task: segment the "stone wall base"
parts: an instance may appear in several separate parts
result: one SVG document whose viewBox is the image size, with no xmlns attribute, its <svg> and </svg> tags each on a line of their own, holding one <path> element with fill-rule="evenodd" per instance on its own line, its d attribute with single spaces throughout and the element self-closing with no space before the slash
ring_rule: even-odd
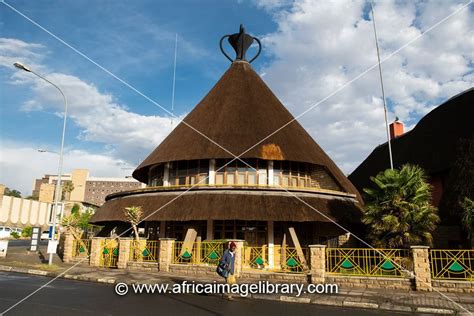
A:
<svg viewBox="0 0 474 316">
<path fill-rule="evenodd" d="M 376 277 L 343 276 L 326 275 L 325 282 L 331 284 L 333 283 L 338 285 L 341 289 L 359 288 L 374 289 L 387 289 L 410 290 L 414 290 L 414 283 L 412 279 L 406 278 L 398 278 Z"/>
<path fill-rule="evenodd" d="M 437 290 L 441 292 L 462 293 L 474 293 L 474 282 L 467 281 L 445 280 L 432 280 L 432 287 Z"/>
<path fill-rule="evenodd" d="M 140 262 L 128 261 L 127 266 L 128 269 L 131 270 L 136 271 L 140 271 L 155 272 L 159 270 L 159 264 L 156 262 Z"/>
</svg>

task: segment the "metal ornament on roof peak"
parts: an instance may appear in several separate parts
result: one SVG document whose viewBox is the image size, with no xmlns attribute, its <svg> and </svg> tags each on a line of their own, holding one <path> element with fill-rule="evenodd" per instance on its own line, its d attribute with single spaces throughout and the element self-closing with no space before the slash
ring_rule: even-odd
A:
<svg viewBox="0 0 474 316">
<path fill-rule="evenodd" d="M 258 43 L 259 47 L 257 54 L 253 58 L 249 60 L 249 63 L 253 62 L 256 58 L 260 55 L 262 47 L 261 43 L 259 39 L 250 35 L 246 33 L 244 28 L 241 23 L 239 33 L 224 35 L 220 40 L 220 49 L 224 56 L 232 62 L 235 61 L 224 51 L 222 43 L 224 39 L 227 38 L 230 44 L 234 49 L 236 53 L 236 57 L 235 60 L 246 60 L 246 53 L 249 47 L 253 44 L 254 40 Z"/>
</svg>

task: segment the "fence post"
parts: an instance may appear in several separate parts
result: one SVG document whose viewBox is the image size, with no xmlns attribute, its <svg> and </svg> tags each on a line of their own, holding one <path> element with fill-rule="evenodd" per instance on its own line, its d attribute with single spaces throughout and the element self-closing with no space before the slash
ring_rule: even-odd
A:
<svg viewBox="0 0 474 316">
<path fill-rule="evenodd" d="M 315 284 L 318 283 L 325 283 L 326 257 L 326 245 L 309 245 L 310 251 L 310 263 L 311 283 Z"/>
<path fill-rule="evenodd" d="M 101 259 L 103 249 L 102 248 L 102 241 L 106 239 L 99 237 L 94 237 L 91 239 L 90 260 L 90 265 L 96 267 L 100 266 L 100 257 Z"/>
<path fill-rule="evenodd" d="M 173 259 L 173 253 L 174 243 L 175 239 L 171 238 L 160 238 L 159 241 L 160 241 L 159 252 L 159 270 L 161 271 L 168 272 L 169 270 L 170 264 L 172 263 Z"/>
<path fill-rule="evenodd" d="M 63 258 L 63 262 L 68 263 L 72 261 L 73 255 L 74 250 L 75 252 L 74 245 L 74 237 L 70 232 L 66 232 L 61 236 L 64 236 L 63 243 L 63 249 L 62 247 L 63 253 L 62 252 Z"/>
<path fill-rule="evenodd" d="M 119 241 L 119 250 L 120 248 L 119 255 L 117 264 L 117 268 L 121 269 L 125 269 L 127 267 L 130 256 L 132 238 L 120 238 Z"/>
<path fill-rule="evenodd" d="M 423 291 L 432 291 L 431 284 L 431 273 L 429 257 L 429 246 L 411 246 L 412 251 L 416 290 Z"/>
<path fill-rule="evenodd" d="M 233 240 L 233 241 L 236 245 L 235 259 L 234 264 L 234 276 L 239 277 L 241 273 L 242 269 L 244 254 L 243 256 L 244 248 L 244 240 Z M 227 249 L 227 248 L 228 247 L 224 248 Z"/>
</svg>

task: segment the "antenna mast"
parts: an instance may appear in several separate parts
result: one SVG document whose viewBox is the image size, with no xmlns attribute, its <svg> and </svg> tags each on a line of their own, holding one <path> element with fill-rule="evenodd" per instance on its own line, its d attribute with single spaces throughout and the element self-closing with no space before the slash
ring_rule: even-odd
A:
<svg viewBox="0 0 474 316">
<path fill-rule="evenodd" d="M 375 18 L 373 4 L 373 0 L 370 1 L 373 22 L 373 26 L 376 46 L 378 62 L 379 74 L 381 86 L 382 95 L 384 108 L 384 112 L 386 129 L 388 146 L 389 151 L 390 167 L 393 171 L 393 161 L 390 136 L 389 129 L 387 114 L 387 109 L 385 96 L 384 89 L 382 71 L 381 65 L 379 48 L 377 35 Z"/>
<path fill-rule="evenodd" d="M 178 36 L 176 33 L 175 42 L 174 62 L 173 75 L 172 95 L 171 110 L 172 115 L 171 120 L 171 132 L 173 129 L 173 123 L 174 111 L 175 93 L 176 73 L 177 52 Z"/>
</svg>

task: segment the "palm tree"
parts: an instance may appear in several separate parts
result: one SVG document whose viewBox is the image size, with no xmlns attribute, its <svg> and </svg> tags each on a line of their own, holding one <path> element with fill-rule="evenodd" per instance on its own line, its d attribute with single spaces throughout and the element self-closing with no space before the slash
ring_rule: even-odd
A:
<svg viewBox="0 0 474 316">
<path fill-rule="evenodd" d="M 133 229 L 135 234 L 135 238 L 138 243 L 139 239 L 139 236 L 137 227 L 140 222 L 143 215 L 142 209 L 141 206 L 129 206 L 131 207 L 126 207 L 124 210 L 124 214 L 127 220 L 131 225 Z"/>
<path fill-rule="evenodd" d="M 374 184 L 373 188 L 364 188 L 366 205 L 362 221 L 370 227 L 369 237 L 376 247 L 406 247 L 423 244 L 429 245 L 433 242 L 431 233 L 439 221 L 436 208 L 431 205 L 431 187 L 427 182 L 424 170 L 418 166 L 406 164 L 399 169 L 388 169 L 371 178 Z"/>
<path fill-rule="evenodd" d="M 64 181 L 66 182 L 62 183 L 62 199 L 65 200 L 69 200 L 70 198 L 70 194 L 74 189 L 74 184 L 70 181 Z"/>
<path fill-rule="evenodd" d="M 472 238 L 472 234 L 474 230 L 474 200 L 471 199 L 467 197 L 464 197 L 464 199 L 460 204 L 463 210 L 462 220 L 462 224 L 466 231 L 468 235 L 468 242 L 471 243 Z"/>
</svg>

